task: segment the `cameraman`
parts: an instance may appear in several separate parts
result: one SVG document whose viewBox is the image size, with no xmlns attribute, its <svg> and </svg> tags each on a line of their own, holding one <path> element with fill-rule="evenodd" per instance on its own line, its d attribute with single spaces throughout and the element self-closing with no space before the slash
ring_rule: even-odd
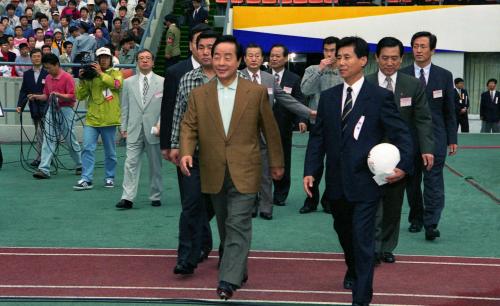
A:
<svg viewBox="0 0 500 306">
<path fill-rule="evenodd" d="M 95 152 L 99 135 L 103 143 L 105 156 L 104 164 L 105 170 L 105 182 L 104 187 L 109 188 L 114 187 L 114 182 L 116 163 L 116 152 L 115 143 L 116 127 L 120 125 L 120 102 L 119 97 L 123 82 L 123 77 L 121 73 L 118 69 L 112 68 L 112 55 L 110 49 L 106 47 L 101 47 L 96 52 L 97 63 L 93 63 L 89 66 L 79 70 L 79 75 L 80 81 L 77 87 L 76 94 L 78 100 L 87 100 L 87 107 L 86 122 L 84 127 L 83 140 L 82 161 L 82 172 L 81 179 L 73 186 L 74 190 L 87 190 L 93 187 L 92 183 L 95 160 Z"/>
</svg>

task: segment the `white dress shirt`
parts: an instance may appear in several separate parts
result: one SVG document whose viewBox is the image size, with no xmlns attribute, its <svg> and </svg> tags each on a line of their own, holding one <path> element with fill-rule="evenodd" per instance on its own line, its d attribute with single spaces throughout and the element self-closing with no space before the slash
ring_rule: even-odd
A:
<svg viewBox="0 0 500 306">
<path fill-rule="evenodd" d="M 261 77 L 260 70 L 259 70 L 255 73 L 256 75 L 256 79 L 258 84 L 262 84 L 261 81 Z M 246 67 L 248 75 L 250 76 L 250 79 L 253 83 L 254 77 L 254 73 L 252 72 L 247 68 Z"/>
<path fill-rule="evenodd" d="M 424 76 L 426 80 L 426 84 L 428 83 L 429 75 L 430 71 L 431 63 L 424 67 L 423 66 L 424 72 Z M 418 64 L 414 63 L 414 71 L 416 78 L 419 78 L 420 76 L 420 71 L 422 68 L 416 65 Z"/>
<path fill-rule="evenodd" d="M 193 70 L 199 68 L 201 66 L 200 63 L 195 60 L 193 56 L 191 56 L 191 60 L 193 68 Z"/>
<path fill-rule="evenodd" d="M 380 87 L 387 88 L 388 83 L 386 79 L 388 77 L 379 70 L 378 73 L 378 82 Z M 397 72 L 390 76 L 392 82 L 392 86 L 394 90 L 396 86 L 397 75 Z"/>
<path fill-rule="evenodd" d="M 218 79 L 217 84 L 218 100 L 220 112 L 223 123 L 225 134 L 227 135 L 229 130 L 230 124 L 235 102 L 235 97 L 238 81 L 238 77 L 236 77 L 234 81 L 226 88 Z"/>
<path fill-rule="evenodd" d="M 344 82 L 342 97 L 342 104 L 341 113 L 343 109 L 346 97 L 347 97 L 347 88 L 350 87 L 352 88 L 351 96 L 352 98 L 352 106 L 354 109 L 355 102 L 363 84 L 364 80 L 364 76 L 354 83 L 355 84 L 349 85 Z"/>
</svg>

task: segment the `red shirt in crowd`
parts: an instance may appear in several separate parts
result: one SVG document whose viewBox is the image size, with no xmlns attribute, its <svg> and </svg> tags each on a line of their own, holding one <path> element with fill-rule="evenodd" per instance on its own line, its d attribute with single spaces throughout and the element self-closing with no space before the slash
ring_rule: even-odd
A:
<svg viewBox="0 0 500 306">
<path fill-rule="evenodd" d="M 56 78 L 48 74 L 45 80 L 44 92 L 43 93 L 48 96 L 52 93 L 56 92 L 63 94 L 70 94 L 72 98 L 71 97 L 71 101 L 63 101 L 59 98 L 59 106 L 63 107 L 68 106 L 72 107 L 75 102 L 75 83 L 72 75 L 66 72 L 59 68 L 59 73 Z"/>
</svg>

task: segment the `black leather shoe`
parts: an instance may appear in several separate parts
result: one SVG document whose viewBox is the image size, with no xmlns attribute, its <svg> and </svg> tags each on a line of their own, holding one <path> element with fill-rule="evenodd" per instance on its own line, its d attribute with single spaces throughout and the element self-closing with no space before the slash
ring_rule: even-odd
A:
<svg viewBox="0 0 500 306">
<path fill-rule="evenodd" d="M 157 200 L 153 201 L 152 200 L 151 204 L 153 207 L 157 207 L 161 206 L 161 201 Z"/>
<path fill-rule="evenodd" d="M 246 284 L 248 280 L 248 274 L 245 274 L 242 281 L 242 285 Z"/>
<path fill-rule="evenodd" d="M 379 253 L 375 253 L 374 260 L 374 266 L 379 266 L 381 263 L 381 257 Z"/>
<path fill-rule="evenodd" d="M 133 202 L 130 201 L 125 199 L 121 199 L 115 206 L 116 208 L 125 209 L 131 209 L 133 206 Z"/>
<path fill-rule="evenodd" d="M 272 217 L 272 213 L 259 212 L 261 213 L 259 214 L 262 219 L 268 220 L 272 220 L 273 216 Z"/>
<path fill-rule="evenodd" d="M 203 249 L 205 250 L 201 250 L 200 256 L 198 262 L 198 263 L 202 263 L 204 260 L 208 259 L 208 257 L 211 251 L 211 249 Z"/>
<path fill-rule="evenodd" d="M 409 232 L 413 233 L 417 233 L 421 231 L 422 229 L 422 224 L 416 223 L 411 223 L 411 224 L 408 229 L 409 231 Z"/>
<path fill-rule="evenodd" d="M 301 209 L 300 207 L 299 213 L 302 214 L 306 214 L 317 210 L 317 207 L 311 207 L 310 205 L 306 205 L 306 203 Z"/>
<path fill-rule="evenodd" d="M 220 281 L 219 284 L 219 285 L 216 291 L 220 299 L 228 300 L 229 299 L 233 296 L 234 290 L 235 292 L 237 288 L 238 287 L 230 283 L 224 281 Z"/>
<path fill-rule="evenodd" d="M 384 252 L 382 256 L 382 260 L 387 263 L 394 263 L 396 261 L 395 258 L 394 254 L 390 252 Z"/>
<path fill-rule="evenodd" d="M 427 228 L 425 232 L 425 239 L 429 241 L 433 241 L 436 238 L 440 237 L 440 231 L 436 228 Z"/>
<path fill-rule="evenodd" d="M 273 204 L 277 206 L 284 206 L 286 205 L 286 201 L 284 200 L 277 199 L 273 199 Z"/>
<path fill-rule="evenodd" d="M 353 277 L 349 271 L 347 271 L 343 281 L 343 285 L 344 289 L 348 290 L 352 290 L 355 281 L 355 277 Z"/>
<path fill-rule="evenodd" d="M 174 268 L 174 274 L 189 275 L 194 273 L 194 269 L 192 266 L 181 264 L 177 264 Z"/>
<path fill-rule="evenodd" d="M 50 176 L 41 171 L 36 171 L 38 172 L 33 173 L 33 177 L 39 179 L 49 179 L 50 177 Z"/>
</svg>

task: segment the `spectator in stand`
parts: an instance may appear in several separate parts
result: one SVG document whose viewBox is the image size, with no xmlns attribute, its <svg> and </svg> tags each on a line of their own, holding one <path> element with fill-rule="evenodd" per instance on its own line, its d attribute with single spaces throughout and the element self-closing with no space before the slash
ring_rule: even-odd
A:
<svg viewBox="0 0 500 306">
<path fill-rule="evenodd" d="M 25 2 L 26 4 L 24 8 L 23 14 L 25 12 L 27 8 L 35 9 L 34 8 L 34 0 L 26 0 Z M 23 15 L 22 13 L 21 16 Z"/>
<path fill-rule="evenodd" d="M 92 59 L 96 49 L 97 44 L 94 37 L 88 34 L 88 25 L 82 22 L 80 29 L 80 35 L 75 39 L 72 51 L 71 58 L 73 63 L 81 63 L 82 58 L 88 53 Z M 73 71 L 73 76 L 78 78 L 78 68 L 74 66 Z"/>
<path fill-rule="evenodd" d="M 64 64 L 71 63 L 71 60 L 70 55 L 73 47 L 73 43 L 69 41 L 65 41 L 63 44 L 63 51 L 60 57 L 59 58 L 61 64 Z M 63 67 L 63 70 L 69 73 L 72 73 L 72 68 L 70 67 Z"/>
<path fill-rule="evenodd" d="M 13 28 L 10 27 L 9 22 L 9 18 L 5 16 L 3 16 L 2 18 L 1 16 L 0 22 L 3 26 L 3 34 L 6 35 L 12 36 L 14 35 L 14 31 Z"/>
<path fill-rule="evenodd" d="M 99 3 L 99 12 L 103 13 L 102 14 L 104 23 L 108 30 L 108 33 L 111 32 L 112 28 L 113 20 L 114 16 L 112 11 L 108 8 L 108 3 L 105 1 L 103 1 Z"/>
<path fill-rule="evenodd" d="M 79 20 L 80 23 L 83 22 L 90 24 L 92 24 L 92 19 L 90 19 L 89 12 L 89 11 L 87 7 L 82 7 L 80 10 L 80 16 L 81 16 Z"/>
<path fill-rule="evenodd" d="M 51 46 L 53 50 L 58 50 L 56 51 L 60 54 L 58 55 L 62 55 L 64 50 L 63 47 L 64 40 L 62 32 L 60 29 L 56 29 L 54 33 L 53 41 Z"/>
<path fill-rule="evenodd" d="M 15 53 L 16 55 L 17 58 L 20 54 L 19 50 L 14 46 L 14 37 L 12 36 L 7 36 L 7 40 L 9 45 L 9 51 Z"/>
<path fill-rule="evenodd" d="M 109 32 L 107 28 L 104 24 L 104 22 L 103 18 L 99 15 L 98 15 L 94 17 L 94 31 L 90 31 L 89 29 L 89 33 L 91 32 L 95 32 L 95 29 L 100 28 L 102 29 L 103 35 L 109 42 L 110 39 Z"/>
<path fill-rule="evenodd" d="M 94 36 L 96 40 L 97 45 L 97 49 L 98 49 L 107 45 L 110 42 L 105 38 L 103 37 L 103 33 L 102 28 L 96 28 L 95 31 Z"/>
<path fill-rule="evenodd" d="M 8 23 L 11 28 L 13 28 L 18 25 L 19 25 L 19 17 L 15 15 L 16 7 L 12 2 L 6 6 L 6 15 L 8 19 Z"/>
<path fill-rule="evenodd" d="M 30 8 L 26 8 L 24 15 L 27 17 L 28 24 L 29 24 L 31 28 L 33 28 L 32 26 L 34 10 Z"/>
<path fill-rule="evenodd" d="M 52 49 L 50 45 L 43 45 L 41 49 L 42 51 L 42 55 L 51 54 L 52 54 Z M 59 55 L 55 54 L 53 54 L 57 56 Z"/>
<path fill-rule="evenodd" d="M 122 20 L 118 17 L 113 20 L 113 29 L 110 34 L 111 40 L 111 42 L 115 48 L 119 48 L 120 44 L 120 43 L 124 37 L 125 37 L 126 33 L 122 28 Z"/>
<path fill-rule="evenodd" d="M 138 48 L 133 38 L 126 36 L 121 42 L 121 50 L 119 56 L 119 62 L 122 64 L 135 64 L 136 60 L 135 56 L 138 50 Z"/>
<path fill-rule="evenodd" d="M 487 81 L 487 90 L 481 94 L 480 107 L 480 117 L 482 124 L 480 133 L 500 133 L 500 92 L 496 90 L 497 80 L 492 78 Z"/>
<path fill-rule="evenodd" d="M 29 108 L 35 131 L 36 144 L 35 147 L 36 155 L 35 159 L 31 162 L 31 166 L 36 167 L 40 164 L 42 144 L 43 143 L 42 120 L 45 114 L 46 102 L 37 100 L 28 101 L 28 94 L 39 94 L 43 93 L 44 83 L 45 85 L 45 79 L 48 73 L 42 66 L 42 54 L 40 49 L 33 49 L 30 54 L 33 67 L 31 68 L 23 74 L 23 80 L 20 91 L 16 110 L 19 114 L 22 112 L 29 101 Z"/>
<path fill-rule="evenodd" d="M 17 49 L 21 43 L 26 43 L 26 45 L 28 41 L 27 40 L 23 35 L 23 30 L 21 26 L 19 25 L 20 26 L 16 26 L 15 29 L 14 45 Z"/>
<path fill-rule="evenodd" d="M 205 9 L 201 7 L 201 0 L 193 0 L 192 2 L 193 10 L 189 12 L 187 17 L 188 24 L 191 28 L 198 24 L 203 23 L 208 23 L 208 13 Z"/>
<path fill-rule="evenodd" d="M 140 26 L 142 29 L 146 29 L 148 22 L 148 18 L 144 17 L 144 14 L 145 10 L 143 6 L 138 5 L 135 9 L 135 18 L 138 18 L 140 21 Z"/>
<path fill-rule="evenodd" d="M 45 0 L 36 0 L 34 6 L 34 12 L 35 14 L 39 12 L 47 16 L 51 15 L 50 14 L 50 9 L 51 7 L 49 1 Z"/>
<path fill-rule="evenodd" d="M 53 35 L 53 31 L 50 29 L 49 25 L 49 21 L 48 17 L 44 15 L 40 17 L 40 25 L 43 31 L 43 34 L 46 35 Z"/>
<path fill-rule="evenodd" d="M 30 22 L 29 18 L 28 16 L 29 23 L 30 23 L 33 30 L 36 30 L 37 28 L 41 28 L 40 19 L 41 17 L 45 16 L 45 15 L 39 12 L 37 12 L 34 17 L 34 19 L 32 18 Z"/>
<path fill-rule="evenodd" d="M 56 56 L 59 56 L 60 55 L 59 52 L 52 49 L 53 39 L 53 37 L 49 35 L 45 35 L 44 38 L 44 45 L 49 46 L 50 46 L 52 51 L 50 52 L 55 52 Z"/>
<path fill-rule="evenodd" d="M 69 30 L 71 21 L 71 17 L 67 16 L 65 16 L 61 18 L 61 29 L 64 39 L 67 39 L 70 34 Z"/>
<path fill-rule="evenodd" d="M 180 43 L 181 33 L 179 29 L 176 24 L 176 17 L 173 15 L 166 15 L 165 18 L 165 22 L 164 24 L 167 28 L 167 35 L 165 51 L 165 69 L 177 63 L 180 57 Z"/>
<path fill-rule="evenodd" d="M 34 36 L 30 36 L 27 40 L 28 40 L 28 46 L 30 50 L 30 52 L 35 49 L 36 41 Z"/>
<path fill-rule="evenodd" d="M 21 43 L 19 46 L 20 55 L 16 57 L 15 61 L 16 63 L 15 69 L 16 73 L 19 77 L 23 77 L 24 73 L 25 72 L 31 69 L 31 65 L 27 66 L 23 66 L 23 64 L 31 64 L 31 59 L 29 53 L 29 48 L 27 44 L 28 43 Z"/>
<path fill-rule="evenodd" d="M 130 21 L 129 23 L 129 18 L 127 15 L 128 10 L 126 6 L 121 6 L 118 10 L 118 17 L 121 21 L 121 28 L 123 31 L 127 31 L 129 29 Z"/>
<path fill-rule="evenodd" d="M 61 13 L 61 16 L 66 16 L 70 15 L 73 20 L 78 20 L 80 17 L 80 13 L 78 9 L 76 7 L 76 2 L 75 0 L 71 0 L 67 3 L 69 4 L 65 7 L 64 8 Z"/>
<path fill-rule="evenodd" d="M 19 0 L 11 0 L 10 3 L 11 5 L 12 3 L 15 7 L 15 16 L 19 17 L 23 14 L 25 6 L 25 3 L 24 3 Z"/>
<path fill-rule="evenodd" d="M 134 17 L 132 20 L 132 27 L 131 29 L 127 31 L 127 36 L 132 38 L 138 44 L 140 44 L 145 30 L 140 27 L 140 21 L 139 19 Z"/>
<path fill-rule="evenodd" d="M 35 44 L 35 48 L 37 48 L 41 49 L 41 48 L 44 44 L 44 38 L 43 29 L 39 28 L 38 27 L 35 31 L 35 40 L 36 40 Z"/>
<path fill-rule="evenodd" d="M 72 42 L 74 45 L 74 43 L 76 39 L 80 34 L 80 32 L 79 27 L 77 27 L 73 26 L 69 28 L 69 36 L 64 40 Z"/>
<path fill-rule="evenodd" d="M 62 23 L 61 25 L 60 15 L 58 11 L 54 11 L 56 12 L 52 12 L 52 19 L 49 23 L 49 28 L 54 32 L 55 29 L 62 29 Z"/>
<path fill-rule="evenodd" d="M 22 29 L 23 33 L 23 37 L 27 39 L 30 37 L 34 36 L 35 33 L 34 32 L 31 26 L 28 21 L 28 17 L 26 16 L 21 16 L 20 19 L 20 25 Z"/>
<path fill-rule="evenodd" d="M 90 20 L 94 20 L 95 14 L 96 13 L 95 6 L 95 0 L 87 0 L 87 7 L 89 14 L 89 16 L 88 16 Z"/>
<path fill-rule="evenodd" d="M 57 0 L 51 0 L 49 1 L 50 9 L 49 14 L 47 14 L 47 16 L 51 16 L 51 12 L 55 11 L 59 11 L 60 13 L 62 12 L 62 9 L 59 9 L 58 5 L 57 4 Z M 63 15 L 61 14 L 62 15 L 60 16 L 65 16 Z"/>
<path fill-rule="evenodd" d="M 6 37 L 4 37 L 0 39 L 0 61 L 7 62 L 15 62 L 16 58 L 16 54 L 12 52 L 9 51 L 9 45 L 8 41 Z M 15 69 L 15 66 L 11 66 L 3 65 L 5 66 L 0 66 L 0 76 L 7 77 L 13 77 L 17 76 Z"/>
</svg>

